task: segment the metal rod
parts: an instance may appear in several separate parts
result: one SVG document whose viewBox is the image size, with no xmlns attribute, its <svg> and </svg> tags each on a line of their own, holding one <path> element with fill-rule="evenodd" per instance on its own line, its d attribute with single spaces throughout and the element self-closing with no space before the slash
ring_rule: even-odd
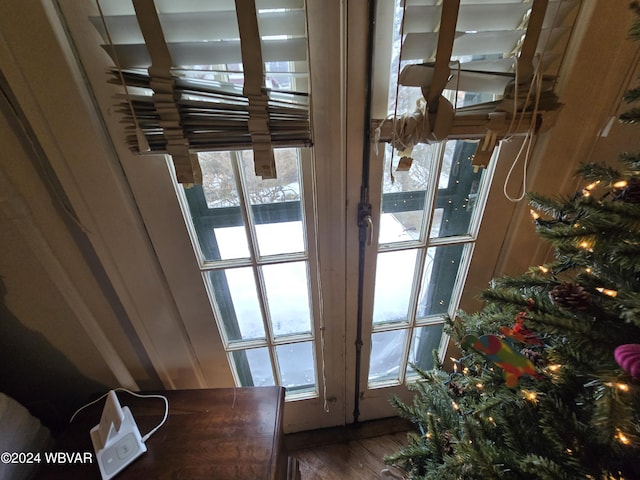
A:
<svg viewBox="0 0 640 480">
<path fill-rule="evenodd" d="M 364 122 L 363 155 L 362 164 L 362 175 L 360 195 L 360 202 L 358 206 L 359 249 L 358 287 L 357 310 L 355 375 L 354 408 L 353 416 L 354 423 L 358 423 L 360 414 L 359 405 L 360 407 L 361 359 L 363 342 L 362 338 L 365 256 L 367 241 L 371 232 L 371 205 L 369 201 L 369 166 L 371 147 L 371 105 L 372 99 L 371 86 L 373 70 L 376 0 L 368 0 L 368 29 L 366 72 Z"/>
</svg>

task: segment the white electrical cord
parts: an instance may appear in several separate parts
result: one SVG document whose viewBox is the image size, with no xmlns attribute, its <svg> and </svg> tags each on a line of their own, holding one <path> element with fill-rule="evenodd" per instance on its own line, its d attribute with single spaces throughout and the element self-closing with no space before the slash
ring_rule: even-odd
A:
<svg viewBox="0 0 640 480">
<path fill-rule="evenodd" d="M 168 416 L 168 401 L 166 397 L 161 395 L 155 394 L 150 394 L 144 395 L 136 393 L 121 387 L 112 389 L 115 391 L 122 391 L 134 396 L 141 398 L 158 398 L 163 400 L 165 404 L 165 412 L 162 421 L 156 426 L 152 430 L 142 437 L 142 442 L 146 442 L 151 436 L 154 433 L 165 423 Z M 73 421 L 77 414 L 86 408 L 98 402 L 107 396 L 109 391 L 101 396 L 97 399 L 91 402 L 84 405 L 74 412 L 69 421 L 69 423 L 73 422 Z"/>
</svg>

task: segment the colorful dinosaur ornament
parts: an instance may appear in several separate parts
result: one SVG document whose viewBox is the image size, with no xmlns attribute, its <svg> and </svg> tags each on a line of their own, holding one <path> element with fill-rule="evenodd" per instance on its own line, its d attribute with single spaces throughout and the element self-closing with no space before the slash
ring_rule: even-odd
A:
<svg viewBox="0 0 640 480">
<path fill-rule="evenodd" d="M 465 348 L 471 347 L 483 355 L 504 370 L 504 375 L 507 386 L 512 387 L 517 386 L 518 380 L 522 375 L 529 375 L 536 378 L 540 378 L 533 363 L 528 358 L 521 354 L 512 350 L 506 342 L 496 335 L 483 335 L 479 337 L 472 335 L 467 335 L 462 339 L 461 346 Z"/>
</svg>

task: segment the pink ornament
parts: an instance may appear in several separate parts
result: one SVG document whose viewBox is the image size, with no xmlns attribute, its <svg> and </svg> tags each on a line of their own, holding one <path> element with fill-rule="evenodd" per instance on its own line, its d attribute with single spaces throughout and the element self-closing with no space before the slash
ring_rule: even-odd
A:
<svg viewBox="0 0 640 480">
<path fill-rule="evenodd" d="M 614 352 L 614 357 L 616 361 L 624 371 L 628 373 L 633 377 L 640 380 L 640 344 L 625 344 L 617 347 Z"/>
</svg>

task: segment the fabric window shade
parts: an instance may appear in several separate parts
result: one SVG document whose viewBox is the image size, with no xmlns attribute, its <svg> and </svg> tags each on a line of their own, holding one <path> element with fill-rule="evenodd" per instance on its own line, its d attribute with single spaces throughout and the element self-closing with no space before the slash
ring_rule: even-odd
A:
<svg viewBox="0 0 640 480">
<path fill-rule="evenodd" d="M 178 175 L 179 181 L 186 183 L 198 182 L 189 172 L 188 164 L 194 167 L 193 154 L 202 151 L 258 148 L 271 152 L 272 147 L 310 146 L 311 142 L 308 87 L 308 62 L 306 30 L 306 14 L 303 0 L 224 0 L 213 2 L 202 0 L 171 1 L 167 0 L 115 0 L 107 2 L 101 16 L 91 17 L 90 21 L 103 39 L 103 47 L 114 63 L 114 81 L 118 83 L 123 79 L 126 86 L 122 111 L 131 126 L 129 142 L 133 150 L 141 150 L 139 136 L 142 131 L 152 152 L 168 153 L 185 166 Z M 159 57 L 168 57 L 169 69 L 155 69 Z M 256 118 L 264 119 L 259 136 L 256 132 Z M 181 153 L 171 152 L 170 145 L 182 144 Z M 241 16 L 256 19 L 252 22 L 238 22 Z M 143 17 L 156 17 L 152 23 Z M 274 169 L 262 169 L 275 175 Z M 251 69 L 245 62 L 252 61 Z"/>
</svg>

